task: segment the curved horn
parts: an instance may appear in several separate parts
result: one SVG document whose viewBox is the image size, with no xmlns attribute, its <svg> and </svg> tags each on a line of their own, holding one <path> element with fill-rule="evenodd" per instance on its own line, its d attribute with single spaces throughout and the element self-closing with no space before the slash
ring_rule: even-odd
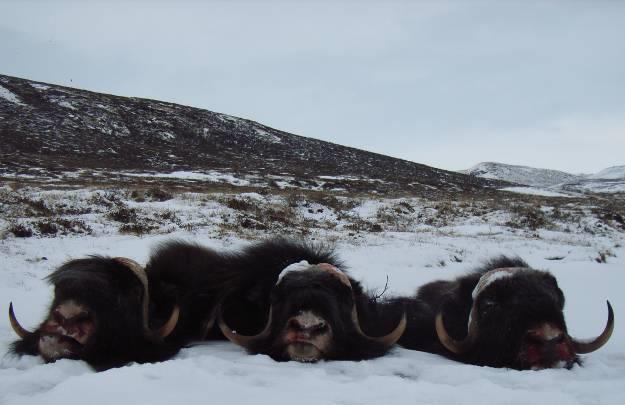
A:
<svg viewBox="0 0 625 405">
<path fill-rule="evenodd" d="M 236 344 L 245 348 L 249 348 L 253 342 L 259 339 L 266 338 L 270 333 L 270 329 L 272 322 L 272 307 L 270 307 L 268 319 L 265 328 L 259 334 L 251 336 L 241 335 L 231 329 L 225 322 L 223 318 L 223 313 L 221 308 L 219 309 L 218 322 L 220 329 L 226 338 L 230 341 Z"/>
<path fill-rule="evenodd" d="M 154 338 L 161 339 L 166 337 L 172 333 L 176 326 L 179 318 L 180 310 L 179 306 L 175 305 L 172 310 L 172 312 L 168 320 L 165 324 L 155 331 L 149 330 L 148 336 Z"/>
<path fill-rule="evenodd" d="M 175 305 L 169 318 L 165 324 L 155 331 L 151 330 L 148 323 L 149 317 L 149 292 L 147 275 L 144 268 L 132 259 L 121 257 L 117 257 L 113 259 L 130 270 L 138 278 L 142 285 L 144 290 L 142 300 L 143 328 L 145 336 L 149 339 L 153 340 L 157 340 L 165 338 L 174 330 L 179 318 L 180 309 L 178 305 Z"/>
<path fill-rule="evenodd" d="M 437 335 L 440 341 L 446 349 L 456 354 L 461 354 L 466 352 L 470 349 L 477 334 L 477 326 L 473 319 L 473 311 L 472 309 L 469 319 L 468 333 L 466 338 L 461 341 L 456 340 L 448 334 L 444 325 L 442 312 L 439 312 L 436 317 L 435 326 Z"/>
<path fill-rule="evenodd" d="M 342 283 L 351 289 L 352 289 L 351 282 L 349 281 L 349 277 L 335 266 L 331 264 L 327 263 L 318 263 L 315 267 L 320 270 L 328 273 L 332 275 L 338 279 Z"/>
<path fill-rule="evenodd" d="M 358 315 L 355 302 L 352 311 L 352 320 L 356 329 L 359 334 L 367 339 L 381 344 L 386 347 L 389 347 L 395 344 L 401 337 L 406 329 L 407 323 L 406 313 L 404 312 L 401 319 L 396 327 L 388 334 L 383 336 L 377 337 L 372 337 L 365 334 L 362 330 L 360 326 Z"/>
<path fill-rule="evenodd" d="M 571 337 L 572 344 L 574 349 L 576 353 L 583 354 L 589 353 L 597 350 L 607 343 L 611 336 L 614 328 L 614 315 L 612 307 L 609 301 L 606 301 L 608 309 L 608 319 L 605 327 L 602 333 L 597 337 L 591 340 L 578 340 Z"/>
<path fill-rule="evenodd" d="M 461 341 L 456 340 L 448 334 L 444 325 L 442 312 L 438 313 L 435 320 L 435 327 L 438 338 L 445 348 L 455 354 L 461 354 L 466 352 L 470 349 L 478 334 L 478 330 L 476 318 L 476 303 L 482 291 L 494 281 L 502 277 L 513 275 L 518 271 L 527 270 L 523 267 L 504 267 L 494 269 L 482 274 L 472 293 L 473 303 L 469 316 L 467 336 Z"/>
<path fill-rule="evenodd" d="M 22 327 L 18 321 L 17 320 L 13 309 L 12 302 L 10 302 L 9 311 L 9 317 L 11 325 L 16 334 L 21 338 L 24 339 L 33 334 L 33 332 L 31 332 Z"/>
</svg>

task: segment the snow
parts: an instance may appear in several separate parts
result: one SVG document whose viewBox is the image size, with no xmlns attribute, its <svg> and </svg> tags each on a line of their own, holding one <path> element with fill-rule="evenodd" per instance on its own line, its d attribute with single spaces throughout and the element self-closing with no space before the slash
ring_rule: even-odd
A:
<svg viewBox="0 0 625 405">
<path fill-rule="evenodd" d="M 625 165 L 620 166 L 615 166 L 607 168 L 595 174 L 587 176 L 588 178 L 595 179 L 621 179 L 621 180 L 625 179 Z"/>
<path fill-rule="evenodd" d="M 271 143 L 282 143 L 282 140 L 277 136 L 263 129 L 259 128 L 253 128 L 256 133 L 256 135 L 263 139 L 264 139 Z"/>
<path fill-rule="evenodd" d="M 57 103 L 59 106 L 73 110 L 77 110 L 76 109 L 70 102 L 65 100 L 60 100 L 62 101 L 58 101 Z"/>
<path fill-rule="evenodd" d="M 525 185 L 529 187 L 509 187 L 501 189 L 507 191 L 551 197 L 570 197 L 567 192 L 580 193 L 618 193 L 625 192 L 625 165 L 613 166 L 591 175 L 578 175 L 547 169 L 542 169 L 491 162 L 485 162 L 474 166 L 470 169 L 461 171 L 463 173 L 490 179 L 497 179 Z"/>
<path fill-rule="evenodd" d="M 321 176 L 317 176 L 317 178 L 324 180 L 328 180 L 351 181 L 362 181 L 372 183 L 386 183 L 385 181 L 378 179 L 373 179 L 365 177 L 349 176 L 335 176 L 323 175 Z"/>
<path fill-rule="evenodd" d="M 617 319 L 611 341 L 599 351 L 584 356 L 584 366 L 566 370 L 520 371 L 463 365 L 435 355 L 397 348 L 385 357 L 362 362 L 278 363 L 263 355 L 247 355 L 243 349 L 227 342 L 211 342 L 185 349 L 172 360 L 155 364 L 134 364 L 96 374 L 82 361 L 64 360 L 45 365 L 37 358 L 4 356 L 0 361 L 0 404 L 83 403 L 87 400 L 92 405 L 120 403 L 151 404 L 190 403 L 271 404 L 357 404 L 370 403 L 415 404 L 452 404 L 465 403 L 496 404 L 559 403 L 566 404 L 625 404 L 625 324 L 619 322 L 625 303 L 622 288 L 625 283 L 625 253 L 623 235 L 604 236 L 555 234 L 538 240 L 509 232 L 483 234 L 467 225 L 453 231 L 369 234 L 354 242 L 340 240 L 337 249 L 349 267 L 350 275 L 373 291 L 381 291 L 389 277 L 389 289 L 384 296 L 412 294 L 419 285 L 435 279 L 451 279 L 475 267 L 491 256 L 503 253 L 518 255 L 534 267 L 551 271 L 556 277 L 567 298 L 565 313 L 570 334 L 580 339 L 596 335 L 603 329 L 606 317 L 605 299 L 611 299 Z M 170 235 L 139 237 L 121 235 L 19 239 L 11 238 L 0 240 L 0 294 L 6 306 L 12 300 L 19 318 L 25 327 L 34 327 L 41 319 L 53 294 L 42 278 L 65 260 L 94 253 L 129 257 L 145 264 L 151 247 L 170 237 L 194 240 L 217 249 L 232 249 L 248 243 L 235 238 L 217 239 L 181 231 Z M 4 353 L 14 337 L 9 322 L 0 323 L 0 351 Z M 594 261 L 597 251 L 610 249 L 615 256 L 600 264 Z M 557 261 L 547 259 L 564 253 L 566 257 Z M 456 255 L 461 262 L 449 259 Z"/>
<path fill-rule="evenodd" d="M 213 182 L 223 182 L 235 185 L 245 186 L 250 184 L 250 182 L 246 180 L 238 178 L 228 173 L 222 173 L 214 171 L 205 172 L 175 171 L 170 173 L 150 173 L 128 172 L 121 172 L 122 175 L 136 177 L 145 177 L 168 178 L 176 179 L 197 180 Z"/>
<path fill-rule="evenodd" d="M 12 103 L 24 106 L 25 104 L 21 102 L 20 98 L 9 90 L 5 88 L 6 87 L 0 85 L 0 98 L 2 98 Z"/>
<path fill-rule="evenodd" d="M 30 86 L 38 90 L 45 91 L 45 90 L 49 90 L 51 87 L 51 86 L 39 83 L 37 83 L 29 82 Z"/>
<path fill-rule="evenodd" d="M 556 185 L 562 183 L 578 180 L 579 176 L 568 173 L 555 170 L 535 168 L 524 166 L 506 164 L 494 162 L 482 162 L 466 170 L 460 171 L 463 173 L 490 179 L 497 179 L 530 186 L 539 187 L 547 187 Z"/>
<path fill-rule="evenodd" d="M 534 195 L 550 197 L 574 197 L 571 195 L 562 193 L 533 187 L 508 187 L 500 189 L 502 191 L 507 191 L 522 194 Z"/>
<path fill-rule="evenodd" d="M 590 179 L 584 181 L 577 184 L 564 184 L 563 187 L 568 189 L 569 188 L 573 189 L 577 191 L 585 192 L 598 193 L 625 193 L 625 179 L 618 179 L 614 180 L 606 179 Z"/>
<path fill-rule="evenodd" d="M 159 136 L 164 140 L 172 140 L 176 138 L 176 135 L 170 132 L 164 131 L 159 134 Z"/>
<path fill-rule="evenodd" d="M 353 176 L 327 176 L 323 175 L 325 176 L 317 176 L 318 178 L 326 180 L 338 180 L 357 181 L 361 179 L 361 178 Z"/>
</svg>

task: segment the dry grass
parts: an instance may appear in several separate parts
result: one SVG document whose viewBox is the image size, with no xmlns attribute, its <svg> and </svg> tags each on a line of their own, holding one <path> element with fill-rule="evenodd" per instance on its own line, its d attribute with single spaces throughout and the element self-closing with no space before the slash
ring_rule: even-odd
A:
<svg viewBox="0 0 625 405">
<path fill-rule="evenodd" d="M 65 184 L 33 184 L 7 183 L 0 190 L 0 207 L 8 224 L 4 232 L 19 237 L 91 233 L 90 221 L 96 218 L 115 223 L 118 232 L 140 235 L 157 232 L 170 232 L 179 229 L 194 231 L 214 227 L 218 233 L 248 236 L 255 234 L 277 233 L 295 235 L 310 235 L 319 230 L 345 230 L 352 236 L 369 232 L 415 232 L 419 227 L 428 226 L 437 229 L 460 223 L 468 218 L 527 231 L 529 236 L 537 236 L 540 229 L 552 229 L 567 232 L 601 233 L 625 230 L 625 204 L 617 198 L 609 199 L 592 196 L 581 198 L 553 198 L 506 193 L 486 192 L 482 194 L 457 193 L 436 199 L 407 197 L 392 199 L 393 195 L 382 197 L 362 192 L 346 192 L 250 187 L 208 183 L 138 180 L 132 183 L 104 178 L 98 185 L 100 189 L 91 191 L 82 178 Z M 218 214 L 208 217 L 183 215 L 175 210 L 158 208 L 153 203 L 171 201 L 200 209 L 220 207 Z M 372 217 L 362 218 L 355 208 L 368 200 L 382 201 Z M 249 192 L 257 193 L 256 198 L 242 194 Z M 508 219 L 499 223 L 493 223 L 502 217 Z"/>
</svg>

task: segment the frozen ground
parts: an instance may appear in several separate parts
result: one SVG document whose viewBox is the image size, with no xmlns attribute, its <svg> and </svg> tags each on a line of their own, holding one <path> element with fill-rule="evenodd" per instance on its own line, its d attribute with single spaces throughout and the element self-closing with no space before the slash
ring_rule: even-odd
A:
<svg viewBox="0 0 625 405">
<path fill-rule="evenodd" d="M 518 193 L 523 194 L 535 195 L 551 197 L 570 197 L 570 195 L 557 192 L 534 187 L 507 187 L 500 190 Z"/>
<path fill-rule="evenodd" d="M 462 365 L 434 355 L 397 348 L 384 358 L 364 362 L 278 363 L 263 355 L 251 356 L 232 344 L 217 342 L 183 350 L 175 359 L 158 364 L 132 365 L 99 373 L 93 373 L 84 362 L 66 360 L 44 365 L 35 357 L 15 358 L 5 355 L 0 362 L 0 404 L 87 403 L 91 405 L 112 403 L 155 404 L 185 403 L 274 404 L 361 404 L 365 403 L 446 404 L 470 403 L 487 404 L 625 404 L 625 328 L 621 322 L 625 301 L 622 291 L 625 281 L 625 251 L 623 233 L 600 236 L 543 231 L 534 237 L 475 224 L 424 232 L 368 234 L 356 241 L 338 243 L 338 250 L 350 265 L 352 274 L 374 290 L 381 291 L 389 275 L 389 294 L 411 294 L 418 285 L 430 280 L 455 277 L 497 253 L 517 254 L 536 267 L 553 271 L 567 297 L 566 314 L 570 333 L 577 337 L 590 337 L 601 332 L 606 320 L 605 300 L 609 298 L 616 312 L 616 327 L 611 341 L 599 351 L 585 356 L 584 366 L 569 370 L 519 371 Z M 42 318 L 52 292 L 41 279 L 64 260 L 93 253 L 126 256 L 145 262 L 151 246 L 170 237 L 189 238 L 217 248 L 235 248 L 247 242 L 235 238 L 214 239 L 180 231 L 173 234 L 141 237 L 125 235 L 75 236 L 0 240 L 0 295 L 5 312 L 11 300 L 24 326 L 34 327 Z M 0 323 L 0 351 L 4 353 L 14 336 L 7 320 Z M 597 262 L 602 253 L 607 263 Z"/>
</svg>

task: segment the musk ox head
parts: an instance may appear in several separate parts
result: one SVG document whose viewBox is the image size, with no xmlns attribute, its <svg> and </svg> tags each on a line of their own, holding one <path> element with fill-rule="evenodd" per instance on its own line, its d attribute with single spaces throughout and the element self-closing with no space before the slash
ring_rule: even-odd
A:
<svg viewBox="0 0 625 405">
<path fill-rule="evenodd" d="M 244 336 L 233 331 L 227 325 L 220 311 L 219 324 L 223 334 L 231 341 L 246 348 L 249 352 L 266 354 L 278 361 L 286 361 L 315 362 L 321 360 L 358 360 L 376 357 L 385 353 L 400 337 L 405 329 L 406 323 L 405 314 L 395 329 L 386 335 L 372 338 L 363 332 L 358 313 L 358 301 L 364 298 L 361 288 L 343 272 L 333 265 L 325 263 L 313 265 L 301 261 L 296 271 L 290 271 L 291 266 L 287 268 L 271 291 L 270 306 L 265 328 L 255 336 Z"/>
<path fill-rule="evenodd" d="M 579 361 L 578 354 L 591 352 L 598 349 L 608 341 L 613 330 L 614 320 L 613 309 L 608 301 L 608 320 L 603 332 L 596 338 L 585 341 L 573 338 L 568 334 L 563 312 L 565 298 L 554 277 L 548 273 L 524 266 L 496 268 L 482 274 L 472 291 L 469 318 L 462 336 L 452 336 L 448 331 L 444 320 L 447 315 L 445 308 L 437 315 L 435 323 L 437 334 L 442 344 L 452 353 L 475 364 L 522 369 L 539 369 L 559 367 L 569 368 Z"/>
<path fill-rule="evenodd" d="M 47 317 L 35 331 L 31 332 L 22 327 L 15 316 L 12 303 L 9 307 L 10 323 L 20 339 L 13 344 L 12 351 L 18 354 L 40 355 L 47 363 L 63 358 L 82 359 L 97 368 L 107 368 L 133 361 L 151 361 L 150 356 L 161 356 L 170 349 L 158 343 L 175 328 L 178 317 L 178 309 L 174 308 L 169 319 L 158 322 L 159 329 L 154 330 L 149 326 L 148 311 L 149 299 L 147 277 L 142 267 L 130 259 L 93 256 L 88 258 L 72 260 L 64 264 L 47 278 L 54 286 L 54 298 Z"/>
</svg>

